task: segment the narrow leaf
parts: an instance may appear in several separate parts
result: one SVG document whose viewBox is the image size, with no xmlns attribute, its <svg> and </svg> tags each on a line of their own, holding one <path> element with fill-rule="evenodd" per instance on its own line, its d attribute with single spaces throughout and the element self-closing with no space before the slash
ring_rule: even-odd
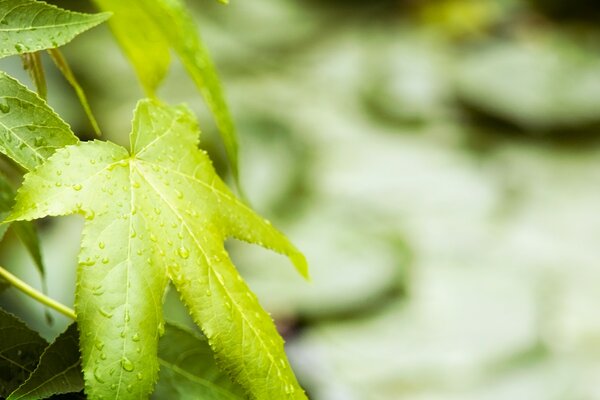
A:
<svg viewBox="0 0 600 400">
<path fill-rule="evenodd" d="M 169 46 L 174 49 L 211 110 L 222 137 L 236 185 L 240 191 L 238 164 L 238 145 L 236 129 L 229 111 L 216 70 L 208 53 L 203 45 L 192 17 L 180 0 L 132 0 L 125 3 L 120 0 L 94 0 L 101 9 L 114 12 L 114 16 L 109 23 L 116 37 L 133 64 L 144 87 L 149 95 L 153 96 L 156 88 L 164 76 L 169 64 Z"/>
<path fill-rule="evenodd" d="M 198 149 L 198 129 L 193 114 L 185 107 L 167 107 L 148 99 L 139 103 L 135 113 L 131 138 L 131 153 L 115 144 L 97 141 L 68 146 L 59 150 L 40 168 L 26 175 L 9 221 L 78 213 L 86 216 L 79 262 L 76 299 L 86 390 L 91 399 L 106 398 L 124 399 L 146 397 L 151 390 L 157 375 L 157 339 L 163 328 L 161 310 L 162 296 L 169 279 L 173 281 L 195 320 L 205 333 L 220 365 L 255 399 L 306 399 L 286 359 L 282 342 L 269 315 L 264 311 L 231 262 L 224 248 L 224 239 L 232 237 L 258 244 L 289 256 L 303 276 L 308 274 L 305 259 L 283 234 L 237 199 L 219 178 L 206 154 Z"/>
<path fill-rule="evenodd" d="M 167 324 L 165 334 L 159 341 L 159 355 L 160 371 L 158 385 L 152 396 L 157 399 L 172 399 L 176 400 L 193 399 L 216 400 L 242 400 L 246 398 L 241 388 L 232 382 L 228 376 L 217 367 L 213 354 L 205 338 L 177 325 Z"/>
<path fill-rule="evenodd" d="M 6 223 L 0 225 L 0 240 L 10 226 L 25 246 L 33 260 L 37 269 L 40 274 L 45 293 L 47 292 L 46 287 L 45 270 L 42 259 L 38 235 L 33 223 L 28 221 L 19 221 L 14 223 Z M 9 214 L 14 203 L 15 191 L 6 177 L 0 173 L 0 221 L 3 221 Z"/>
<path fill-rule="evenodd" d="M 124 1 L 120 0 L 93 0 L 100 9 L 114 13 L 108 22 L 113 34 L 126 55 L 130 60 L 147 95 L 153 97 L 158 86 L 165 76 L 170 64 L 170 46 L 168 40 L 156 27 L 154 21 L 145 9 L 145 4 L 137 0 Z"/>
<path fill-rule="evenodd" d="M 101 132 L 96 119 L 93 114 L 86 96 L 85 93 L 76 78 L 66 60 L 59 49 L 49 49 L 48 52 L 51 58 L 64 77 L 74 89 L 77 96 L 96 135 L 101 137 Z"/>
<path fill-rule="evenodd" d="M 180 58 L 188 73 L 200 91 L 212 112 L 222 137 L 235 181 L 239 188 L 238 146 L 237 135 L 233 121 L 229 111 L 217 73 L 209 54 L 203 45 L 192 17 L 187 10 L 181 0 L 143 0 L 147 11 L 152 14 L 155 22 L 163 34 L 170 42 Z"/>
<path fill-rule="evenodd" d="M 0 0 L 0 44 L 0 58 L 12 55 L 33 52 L 61 46 L 71 41 L 74 37 L 106 20 L 111 15 L 107 13 L 93 14 L 86 14 L 64 10 L 57 7 L 40 1 L 30 0 Z"/>
<path fill-rule="evenodd" d="M 0 173 L 0 221 L 2 221 L 9 215 L 14 203 L 15 191 L 11 185 L 8 180 L 4 175 Z M 0 224 L 0 240 L 3 238 L 10 225 L 11 224 Z"/>
<path fill-rule="evenodd" d="M 38 96 L 14 79 L 0 71 L 0 152 L 8 156 L 27 170 L 32 170 L 41 164 L 58 148 L 77 142 L 77 138 L 72 133 L 68 125 Z"/>
<path fill-rule="evenodd" d="M 21 57 L 23 64 L 24 69 L 27 71 L 35 86 L 38 94 L 42 99 L 47 100 L 47 88 L 45 76 L 42 62 L 41 57 L 39 52 L 35 52 L 33 53 L 27 53 L 21 54 Z"/>
<path fill-rule="evenodd" d="M 84 385 L 80 369 L 80 355 L 78 345 L 78 334 L 76 324 L 71 324 L 66 331 L 57 337 L 44 351 L 36 368 L 26 381 L 8 396 L 7 400 L 30 400 L 45 399 L 53 395 L 68 393 L 78 392 L 82 390 Z"/>
<path fill-rule="evenodd" d="M 40 337 L 38 333 L 30 329 L 19 319 L 15 316 L 1 309 L 0 310 L 0 336 L 2 339 L 0 342 L 0 397 L 6 397 L 27 379 L 34 370 L 38 362 L 40 356 L 47 345 L 46 341 Z"/>
</svg>

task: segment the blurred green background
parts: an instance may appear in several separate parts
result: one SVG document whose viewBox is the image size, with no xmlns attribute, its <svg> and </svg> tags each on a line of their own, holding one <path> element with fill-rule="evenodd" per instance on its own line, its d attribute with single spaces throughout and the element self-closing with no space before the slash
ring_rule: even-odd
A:
<svg viewBox="0 0 600 400">
<path fill-rule="evenodd" d="M 600 4 L 592 0 L 304 0 L 232 0 L 227 8 L 211 0 L 188 1 L 196 14 L 202 35 L 218 66 L 240 132 L 243 185 L 253 206 L 288 234 L 309 258 L 313 279 L 309 285 L 297 276 L 284 258 L 242 243 L 228 243 L 235 261 L 287 339 L 287 349 L 298 376 L 313 400 L 577 400 L 600 399 L 600 86 Z M 143 94 L 131 69 L 105 27 L 91 30 L 63 49 L 87 92 L 106 138 L 126 144 L 133 106 Z M 41 227 L 50 295 L 69 305 L 73 300 L 75 262 L 82 222 L 79 217 L 44 220 Z M 210 115 L 180 66 L 175 64 L 161 92 L 171 103 L 186 102 L 199 114 L 203 142 L 224 177 L 228 176 L 223 150 Z M 91 129 L 68 85 L 49 63 L 49 101 L 83 138 L 91 138 Z M 59 316 L 48 326 L 41 307 L 11 289 L 0 295 L 0 304 L 24 317 L 47 337 L 55 336 L 68 322 Z M 39 287 L 39 278 L 21 245 L 10 234 L 1 244 L 0 263 Z M 166 297 L 166 318 L 186 322 L 188 317 L 172 291 Z M 16 58 L 2 62 L 2 68 L 28 82 Z M 59 3 L 69 9 L 91 10 L 82 1 L 66 0 Z"/>
</svg>

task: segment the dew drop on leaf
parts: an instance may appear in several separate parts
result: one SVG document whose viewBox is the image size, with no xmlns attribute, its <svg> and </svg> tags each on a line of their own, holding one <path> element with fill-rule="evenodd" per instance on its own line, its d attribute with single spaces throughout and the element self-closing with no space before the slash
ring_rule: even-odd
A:
<svg viewBox="0 0 600 400">
<path fill-rule="evenodd" d="M 104 249 L 105 247 L 105 243 L 101 241 L 101 242 L 98 243 L 98 247 L 101 249 Z"/>
<path fill-rule="evenodd" d="M 142 380 L 143 378 L 143 374 L 141 373 L 139 373 L 136 375 L 138 380 Z"/>
<path fill-rule="evenodd" d="M 76 191 L 80 191 L 82 189 L 82 185 L 80 184 L 75 184 L 71 187 Z"/>
<path fill-rule="evenodd" d="M 98 340 L 98 341 L 95 342 L 95 346 L 98 350 L 102 350 L 104 348 L 104 344 L 103 342 Z"/>
<path fill-rule="evenodd" d="M 113 314 L 101 308 L 99 308 L 99 310 L 100 314 L 107 318 L 112 318 Z"/>
<path fill-rule="evenodd" d="M 93 375 L 94 373 L 94 377 L 98 383 L 102 383 L 101 384 L 105 382 L 100 372 L 98 367 L 97 366 L 94 370 Z"/>
<path fill-rule="evenodd" d="M 106 258 L 106 257 L 104 258 L 100 261 L 104 264 L 108 264 L 110 260 L 108 259 L 110 258 Z"/>
<path fill-rule="evenodd" d="M 121 360 L 121 365 L 124 370 L 130 372 L 134 370 L 134 366 L 132 362 L 127 357 L 123 357 Z"/>
<path fill-rule="evenodd" d="M 10 105 L 5 101 L 7 100 L 4 100 L 0 102 L 0 110 L 1 112 L 6 114 L 7 113 L 10 111 Z M 7 136 L 10 137 L 10 136 L 11 135 Z"/>
<path fill-rule="evenodd" d="M 184 247 L 180 247 L 177 251 L 180 257 L 184 259 L 187 259 L 189 256 L 189 251 L 188 249 Z"/>
<path fill-rule="evenodd" d="M 132 340 L 135 342 L 139 342 L 140 341 L 140 337 L 138 333 L 136 333 L 132 336 Z"/>
</svg>

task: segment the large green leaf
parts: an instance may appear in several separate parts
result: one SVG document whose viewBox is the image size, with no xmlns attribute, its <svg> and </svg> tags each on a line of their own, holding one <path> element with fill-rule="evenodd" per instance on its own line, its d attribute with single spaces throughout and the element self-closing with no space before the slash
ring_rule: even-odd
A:
<svg viewBox="0 0 600 400">
<path fill-rule="evenodd" d="M 40 358 L 38 366 L 24 383 L 8 396 L 7 400 L 31 400 L 44 399 L 53 395 L 67 393 L 78 392 L 83 389 L 83 381 L 80 369 L 80 355 L 78 347 L 78 334 L 76 324 L 71 324 L 66 331 L 57 337 L 44 351 Z"/>
<path fill-rule="evenodd" d="M 169 48 L 173 48 L 201 93 L 213 114 L 222 137 L 236 183 L 238 183 L 238 149 L 237 134 L 214 66 L 208 53 L 203 45 L 193 20 L 181 0 L 133 0 L 126 2 L 119 0 L 94 0 L 101 9 L 115 13 L 109 24 L 119 42 L 130 59 L 147 93 L 153 96 L 158 85 L 164 76 L 169 66 Z"/>
<path fill-rule="evenodd" d="M 77 144 L 59 150 L 41 167 L 26 176 L 10 220 L 27 220 L 51 215 L 82 214 L 86 218 L 79 261 L 76 299 L 86 391 L 91 398 L 144 398 L 151 390 L 157 375 L 157 342 L 163 326 L 161 311 L 163 293 L 169 279 L 173 281 L 195 321 L 204 331 L 220 365 L 255 399 L 306 398 L 287 362 L 282 341 L 270 317 L 262 308 L 233 265 L 224 248 L 224 239 L 232 237 L 258 244 L 288 256 L 303 275 L 307 275 L 306 261 L 302 255 L 279 231 L 236 199 L 216 174 L 207 155 L 198 149 L 198 129 L 191 112 L 186 107 L 167 107 L 146 99 L 139 104 L 134 117 L 130 152 L 115 144 L 97 141 Z"/>
<path fill-rule="evenodd" d="M 108 13 L 86 14 L 64 10 L 40 1 L 28 0 L 0 0 L 0 44 L 0 57 L 33 52 L 46 49 L 59 47 L 71 41 L 74 37 L 106 20 L 111 15 Z"/>
<path fill-rule="evenodd" d="M 33 170 L 38 166 L 57 149 L 66 145 L 76 143 L 77 139 L 73 134 L 68 126 L 41 98 L 14 79 L 0 71 L 0 151 L 28 170 Z"/>
<path fill-rule="evenodd" d="M 26 380 L 33 371 L 38 363 L 39 357 L 48 343 L 38 335 L 38 333 L 30 329 L 19 319 L 13 315 L 1 309 L 0 310 L 0 336 L 2 339 L 0 342 L 0 397 L 6 397 L 23 382 Z"/>
<path fill-rule="evenodd" d="M 206 339 L 182 327 L 172 324 L 166 324 L 165 333 L 159 342 L 159 357 L 160 369 L 159 380 L 153 397 L 157 399 L 172 399 L 176 400 L 193 399 L 216 400 L 242 400 L 246 398 L 241 388 L 232 382 L 228 376 L 217 367 L 213 354 Z"/>
</svg>

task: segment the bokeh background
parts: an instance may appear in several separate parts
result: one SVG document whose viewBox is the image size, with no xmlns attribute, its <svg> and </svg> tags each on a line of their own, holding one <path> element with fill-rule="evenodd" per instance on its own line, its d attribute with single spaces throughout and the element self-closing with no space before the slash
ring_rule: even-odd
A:
<svg viewBox="0 0 600 400">
<path fill-rule="evenodd" d="M 228 244 L 235 261 L 286 338 L 288 352 L 300 380 L 314 400 L 600 400 L 600 103 L 600 4 L 593 0 L 251 0 L 232 0 L 227 8 L 212 0 L 188 1 L 197 16 L 201 33 L 217 64 L 240 133 L 243 185 L 253 206 L 288 234 L 309 258 L 313 281 L 305 283 L 283 257 L 237 242 Z M 105 26 L 86 33 L 63 49 L 87 93 L 106 138 L 126 145 L 133 106 L 143 94 L 130 67 Z M 43 221 L 40 225 L 50 295 L 72 305 L 75 263 L 82 223 L 77 216 Z M 173 103 L 186 102 L 199 114 L 203 148 L 208 149 L 223 177 L 228 177 L 224 154 L 212 119 L 183 69 L 176 62 L 160 94 Z M 84 139 L 92 132 L 71 90 L 56 70 L 48 63 L 49 101 Z M 20 315 L 49 338 L 57 334 L 69 322 L 57 315 L 49 326 L 40 306 L 11 289 L 0 295 L 0 304 Z M 40 281 L 23 247 L 10 234 L 1 244 L 0 263 L 39 287 Z M 166 295 L 166 318 L 187 323 L 187 316 L 173 291 Z M 28 81 L 16 59 L 2 61 L 1 68 Z M 83 1 L 56 2 L 66 8 L 92 11 Z"/>
</svg>

